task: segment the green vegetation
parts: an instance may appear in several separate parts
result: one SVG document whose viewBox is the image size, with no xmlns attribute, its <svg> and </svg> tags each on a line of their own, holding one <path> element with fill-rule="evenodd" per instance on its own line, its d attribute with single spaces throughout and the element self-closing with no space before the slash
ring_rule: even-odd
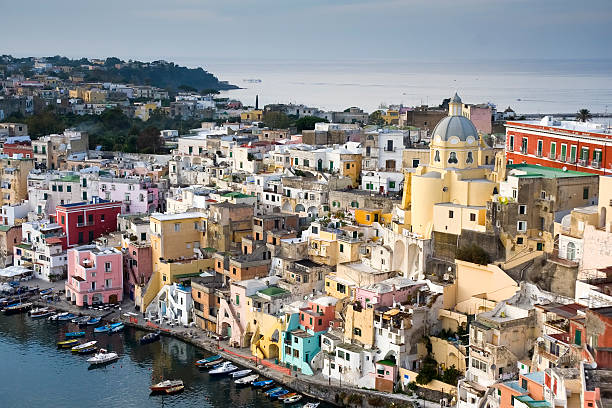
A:
<svg viewBox="0 0 612 408">
<path fill-rule="evenodd" d="M 305 116 L 300 118 L 295 121 L 295 126 L 298 132 L 302 132 L 304 130 L 314 130 L 316 123 L 323 122 L 328 123 L 327 119 L 314 116 Z"/>
<path fill-rule="evenodd" d="M 373 125 L 380 126 L 384 126 L 385 122 L 382 116 L 382 111 L 378 110 L 376 110 L 370 114 L 368 120 L 368 124 Z"/>
<path fill-rule="evenodd" d="M 266 111 L 263 115 L 263 121 L 264 125 L 272 129 L 285 129 L 289 127 L 291 123 L 291 119 L 284 112 L 274 111 Z"/>
<path fill-rule="evenodd" d="M 592 115 L 588 109 L 581 109 L 577 112 L 576 117 L 576 119 L 581 122 L 586 122 L 592 119 Z"/>
<path fill-rule="evenodd" d="M 188 129 L 199 127 L 200 120 L 186 120 L 172 119 L 159 110 L 152 113 L 149 120 L 145 122 L 137 118 L 131 118 L 125 115 L 120 108 L 107 109 L 99 115 L 87 115 L 61 114 L 50 107 L 41 112 L 30 116 L 13 115 L 6 118 L 5 122 L 20 122 L 27 123 L 30 135 L 33 139 L 53 133 L 62 133 L 67 127 L 89 132 L 90 149 L 101 144 L 103 150 L 146 153 L 161 153 L 163 141 L 159 137 L 159 129 L 177 129 L 181 132 Z"/>
<path fill-rule="evenodd" d="M 490 257 L 488 253 L 482 248 L 475 244 L 471 244 L 471 245 L 456 249 L 456 259 L 457 259 L 482 265 L 486 265 L 490 263 Z"/>
<path fill-rule="evenodd" d="M 423 359 L 421 368 L 416 378 L 416 384 L 425 385 L 434 380 L 438 380 L 451 385 L 456 386 L 459 379 L 462 377 L 462 373 L 456 369 L 454 365 L 443 371 L 441 375 L 438 371 L 438 362 L 429 354 Z"/>
</svg>

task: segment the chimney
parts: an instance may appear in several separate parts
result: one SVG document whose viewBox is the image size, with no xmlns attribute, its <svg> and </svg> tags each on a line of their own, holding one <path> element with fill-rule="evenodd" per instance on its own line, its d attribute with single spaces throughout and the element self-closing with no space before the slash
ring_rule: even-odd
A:
<svg viewBox="0 0 612 408">
<path fill-rule="evenodd" d="M 260 109 L 258 107 L 258 95 L 256 95 L 255 107 L 255 111 L 256 110 Z"/>
</svg>

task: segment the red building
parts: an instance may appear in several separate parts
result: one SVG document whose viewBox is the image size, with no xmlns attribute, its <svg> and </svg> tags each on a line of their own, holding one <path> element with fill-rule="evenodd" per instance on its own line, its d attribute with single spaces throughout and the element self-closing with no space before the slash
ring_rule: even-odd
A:
<svg viewBox="0 0 612 408">
<path fill-rule="evenodd" d="M 299 324 L 303 326 L 305 330 L 310 330 L 315 333 L 326 331 L 330 327 L 330 323 L 335 319 L 335 307 L 338 299 L 328 296 L 324 296 L 308 302 L 308 307 L 300 309 L 300 319 Z"/>
<path fill-rule="evenodd" d="M 117 217 L 121 212 L 122 203 L 117 201 L 109 201 L 95 198 L 89 202 L 83 202 L 59 205 L 56 208 L 56 221 L 62 228 L 66 236 L 67 247 L 72 247 L 90 243 L 95 239 L 101 236 L 117 229 Z"/>
<path fill-rule="evenodd" d="M 33 152 L 31 144 L 28 142 L 19 142 L 15 143 L 5 143 L 2 148 L 2 153 L 7 155 L 10 157 L 21 154 L 26 158 L 33 158 Z"/>
<path fill-rule="evenodd" d="M 506 158 L 509 163 L 514 164 L 524 163 L 549 167 L 560 168 L 602 175 L 612 174 L 612 133 L 604 125 L 571 121 L 558 121 L 548 116 L 539 121 L 526 121 L 518 122 L 510 121 L 506 123 Z"/>
</svg>

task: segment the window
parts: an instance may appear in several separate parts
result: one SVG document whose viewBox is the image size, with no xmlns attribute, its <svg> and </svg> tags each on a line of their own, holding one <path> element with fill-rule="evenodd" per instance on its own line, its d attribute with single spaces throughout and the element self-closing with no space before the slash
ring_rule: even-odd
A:
<svg viewBox="0 0 612 408">
<path fill-rule="evenodd" d="M 56 185 L 52 185 L 52 191 L 57 191 L 57 186 Z"/>
<path fill-rule="evenodd" d="M 441 161 L 440 156 L 440 152 L 437 150 L 436 149 L 434 156 L 434 160 L 435 162 L 439 162 Z"/>
<path fill-rule="evenodd" d="M 453 210 L 449 210 L 449 214 L 448 217 L 452 219 L 454 216 L 454 212 Z"/>
<path fill-rule="evenodd" d="M 415 168 L 419 166 L 420 162 L 420 160 L 418 159 L 413 159 L 412 162 L 412 167 Z"/>
<path fill-rule="evenodd" d="M 470 164 L 473 163 L 474 159 L 473 161 L 473 154 L 472 152 L 468 152 L 467 154 L 466 163 Z"/>
<path fill-rule="evenodd" d="M 585 199 L 585 200 L 589 198 L 589 189 L 588 187 L 584 187 L 583 190 L 583 199 Z"/>
<path fill-rule="evenodd" d="M 542 156 L 543 148 L 543 142 L 542 140 L 538 140 L 537 145 L 537 150 L 536 155 L 538 156 Z"/>
<path fill-rule="evenodd" d="M 471 222 L 475 222 L 476 220 L 476 214 L 474 213 L 470 213 L 470 220 Z"/>
<path fill-rule="evenodd" d="M 521 153 L 526 154 L 527 154 L 528 150 L 528 138 L 524 137 L 522 138 Z"/>
<path fill-rule="evenodd" d="M 180 232 L 180 223 L 175 223 L 174 226 L 174 232 Z"/>
<path fill-rule="evenodd" d="M 106 215 L 102 214 L 101 217 L 100 216 L 102 222 L 106 221 L 105 220 L 105 216 Z"/>
<path fill-rule="evenodd" d="M 514 151 L 514 135 L 510 135 L 508 149 L 510 151 Z"/>
<path fill-rule="evenodd" d="M 555 158 L 556 160 L 556 142 L 551 142 L 550 147 L 550 151 L 549 158 L 554 160 Z"/>
<path fill-rule="evenodd" d="M 346 165 L 346 169 L 349 170 L 350 168 L 350 163 L 347 163 Z"/>
<path fill-rule="evenodd" d="M 355 327 L 354 329 L 353 327 L 353 331 L 354 335 L 361 336 L 361 332 L 362 333 L 360 328 Z"/>
<path fill-rule="evenodd" d="M 236 305 L 239 305 L 240 299 L 239 300 L 239 295 L 237 294 L 235 299 Z"/>
<path fill-rule="evenodd" d="M 112 279 L 106 279 L 105 282 L 105 287 L 108 288 L 112 288 Z"/>
<path fill-rule="evenodd" d="M 565 161 L 567 156 L 567 145 L 565 144 L 561 144 L 560 160 L 563 161 Z"/>
<path fill-rule="evenodd" d="M 458 161 L 457 157 L 456 152 L 450 152 L 449 158 L 448 159 L 448 163 L 450 164 L 454 164 L 458 163 Z"/>
<path fill-rule="evenodd" d="M 67 192 L 71 192 L 71 187 L 69 184 L 67 187 L 66 185 L 66 190 Z"/>
<path fill-rule="evenodd" d="M 522 245 L 523 243 L 523 237 L 518 237 L 516 241 L 517 244 Z"/>
<path fill-rule="evenodd" d="M 389 187 L 390 189 L 395 188 L 395 181 L 389 181 Z"/>
<path fill-rule="evenodd" d="M 519 205 L 518 209 L 518 213 L 522 215 L 526 214 L 526 210 L 527 206 L 525 205 Z"/>
<path fill-rule="evenodd" d="M 589 148 L 587 147 L 583 147 L 581 148 L 580 159 L 584 161 L 588 161 L 589 157 Z"/>
<path fill-rule="evenodd" d="M 526 232 L 527 228 L 527 223 L 524 221 L 518 221 L 517 224 L 517 231 L 520 232 Z"/>
<path fill-rule="evenodd" d="M 344 253 L 342 252 L 344 252 L 344 248 L 343 244 L 340 244 L 340 252 Z"/>
<path fill-rule="evenodd" d="M 573 145 L 572 144 L 570 151 L 570 162 L 573 163 L 576 161 L 577 151 L 577 146 Z"/>
</svg>

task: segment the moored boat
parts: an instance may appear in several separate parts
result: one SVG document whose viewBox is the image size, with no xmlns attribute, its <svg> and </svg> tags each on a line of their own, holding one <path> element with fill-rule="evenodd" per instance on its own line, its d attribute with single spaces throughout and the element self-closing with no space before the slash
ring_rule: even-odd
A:
<svg viewBox="0 0 612 408">
<path fill-rule="evenodd" d="M 184 385 L 181 384 L 167 389 L 165 391 L 166 394 L 176 394 L 181 392 L 184 391 Z"/>
<path fill-rule="evenodd" d="M 274 393 L 268 395 L 271 399 L 275 399 L 283 396 L 289 393 L 289 391 L 285 389 L 281 389 L 281 390 Z"/>
<path fill-rule="evenodd" d="M 225 375 L 237 370 L 239 368 L 230 362 L 228 361 L 223 363 L 218 367 L 214 368 L 213 369 L 209 371 L 209 375 Z"/>
<path fill-rule="evenodd" d="M 71 313 L 65 313 L 67 314 L 62 314 L 59 316 L 58 316 L 56 320 L 61 321 L 69 321 L 76 317 L 77 316 Z"/>
<path fill-rule="evenodd" d="M 290 398 L 298 394 L 294 392 L 290 392 L 286 394 L 279 397 L 278 398 L 279 401 L 282 402 L 283 402 L 284 399 Z"/>
<path fill-rule="evenodd" d="M 84 324 L 89 325 L 94 325 L 98 324 L 101 320 L 101 318 L 99 317 L 92 317 Z"/>
<path fill-rule="evenodd" d="M 155 393 L 160 392 L 166 392 L 166 390 L 176 387 L 182 386 L 184 385 L 182 380 L 165 380 L 151 386 L 150 387 L 151 392 Z"/>
<path fill-rule="evenodd" d="M 118 354 L 114 352 L 109 352 L 104 349 L 100 349 L 99 353 L 97 353 L 86 361 L 92 365 L 100 365 L 109 363 L 118 360 L 119 358 Z"/>
<path fill-rule="evenodd" d="M 270 385 L 275 381 L 271 380 L 264 380 L 260 381 L 256 381 L 252 383 L 252 386 L 259 388 L 262 388 L 268 385 Z"/>
<path fill-rule="evenodd" d="M 263 393 L 269 396 L 273 394 L 282 390 L 284 388 L 280 387 L 274 387 L 267 390 Z"/>
<path fill-rule="evenodd" d="M 156 332 L 147 334 L 143 336 L 140 340 L 140 344 L 142 345 L 152 343 L 156 341 L 160 340 L 160 332 L 158 331 Z"/>
<path fill-rule="evenodd" d="M 73 347 L 72 347 L 71 351 L 73 352 L 77 352 L 81 350 L 90 348 L 94 346 L 98 342 L 94 340 L 95 341 L 90 341 L 85 343 L 79 344 Z"/>
<path fill-rule="evenodd" d="M 19 303 L 14 305 L 8 306 L 3 309 L 3 311 L 6 315 L 17 314 L 26 312 L 31 309 L 32 305 L 33 304 L 28 302 L 26 303 Z"/>
<path fill-rule="evenodd" d="M 53 292 L 53 288 L 47 288 L 49 289 L 40 290 L 39 294 L 42 296 L 51 294 Z"/>
<path fill-rule="evenodd" d="M 90 316 L 78 316 L 80 317 L 76 317 L 70 321 L 72 321 L 72 323 L 78 324 L 81 324 L 89 320 L 90 318 Z"/>
<path fill-rule="evenodd" d="M 284 397 L 281 401 L 285 404 L 290 404 L 295 403 L 301 400 L 302 399 L 302 395 L 298 394 L 295 394 L 289 397 L 285 396 Z"/>
<path fill-rule="evenodd" d="M 85 332 L 83 331 L 79 331 L 81 332 L 71 332 L 65 333 L 65 337 L 68 338 L 77 338 L 85 336 Z"/>
<path fill-rule="evenodd" d="M 250 384 L 258 379 L 258 374 L 253 374 L 248 376 L 240 378 L 234 381 L 236 385 L 245 385 Z"/>
<path fill-rule="evenodd" d="M 304 404 L 302 408 L 316 408 L 318 407 L 320 403 L 318 402 L 310 402 L 305 404 Z"/>
<path fill-rule="evenodd" d="M 38 308 L 34 309 L 29 312 L 30 317 L 35 318 L 41 318 L 51 316 L 55 314 L 55 309 L 48 307 L 41 307 L 43 308 Z"/>
<path fill-rule="evenodd" d="M 196 366 L 201 368 L 207 366 L 207 364 L 214 363 L 218 362 L 222 357 L 219 355 L 215 355 L 196 361 L 195 364 Z"/>
<path fill-rule="evenodd" d="M 118 323 L 114 325 L 110 325 L 112 326 L 109 330 L 109 334 L 116 333 L 123 330 L 124 328 L 124 324 L 122 323 Z"/>
<path fill-rule="evenodd" d="M 112 324 L 107 324 L 107 325 L 95 328 L 94 331 L 96 333 L 109 333 L 111 329 L 118 327 L 123 325 L 123 323 L 114 323 Z"/>
<path fill-rule="evenodd" d="M 78 340 L 74 339 L 70 339 L 70 340 L 61 341 L 57 343 L 58 348 L 71 348 L 77 345 L 78 345 Z"/>
<path fill-rule="evenodd" d="M 97 351 L 97 347 L 93 346 L 88 348 L 78 350 L 77 353 L 77 354 L 84 355 L 93 353 Z"/>
<path fill-rule="evenodd" d="M 230 374 L 232 378 L 236 378 L 234 379 L 240 378 L 246 376 L 252 372 L 252 370 L 250 369 L 244 369 L 246 370 L 242 370 L 236 371 Z"/>
</svg>

